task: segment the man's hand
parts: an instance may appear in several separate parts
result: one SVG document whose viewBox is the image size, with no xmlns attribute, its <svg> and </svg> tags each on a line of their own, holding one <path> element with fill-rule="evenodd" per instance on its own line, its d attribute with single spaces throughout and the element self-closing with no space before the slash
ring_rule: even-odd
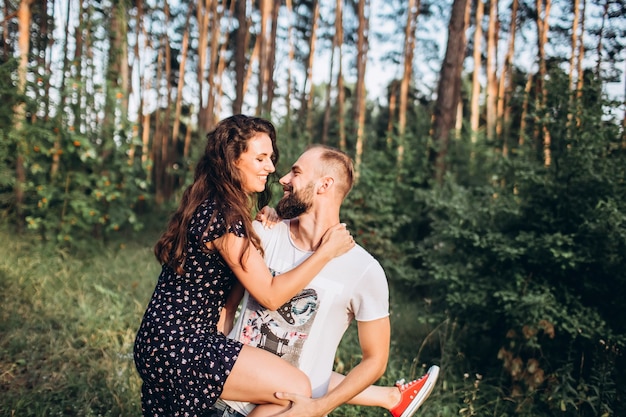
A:
<svg viewBox="0 0 626 417">
<path fill-rule="evenodd" d="M 305 396 L 290 393 L 278 392 L 274 395 L 280 399 L 291 401 L 291 407 L 287 410 L 276 415 L 283 417 L 323 417 L 333 410 L 326 410 L 321 400 L 317 399 L 313 399 Z"/>
</svg>

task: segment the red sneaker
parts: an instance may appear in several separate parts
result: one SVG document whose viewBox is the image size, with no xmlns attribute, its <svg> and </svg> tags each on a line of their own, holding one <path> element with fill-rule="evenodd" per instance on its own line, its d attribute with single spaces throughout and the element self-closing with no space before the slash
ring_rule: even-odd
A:
<svg viewBox="0 0 626 417">
<path fill-rule="evenodd" d="M 401 392 L 401 400 L 395 407 L 389 410 L 394 417 L 408 417 L 412 416 L 428 397 L 434 388 L 439 372 L 439 366 L 431 366 L 425 375 L 419 379 L 405 384 L 403 380 L 399 381 L 395 384 Z"/>
</svg>

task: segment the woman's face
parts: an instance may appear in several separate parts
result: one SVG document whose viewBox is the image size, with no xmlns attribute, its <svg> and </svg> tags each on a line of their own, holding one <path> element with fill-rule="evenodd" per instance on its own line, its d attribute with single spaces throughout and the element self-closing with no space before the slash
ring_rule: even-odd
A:
<svg viewBox="0 0 626 417">
<path fill-rule="evenodd" d="M 239 170 L 241 175 L 243 188 L 246 193 L 250 193 L 261 192 L 265 189 L 268 175 L 276 170 L 272 161 L 273 151 L 272 143 L 270 137 L 264 133 L 259 133 L 252 137 L 248 142 L 247 150 L 241 154 L 235 165 Z"/>
</svg>

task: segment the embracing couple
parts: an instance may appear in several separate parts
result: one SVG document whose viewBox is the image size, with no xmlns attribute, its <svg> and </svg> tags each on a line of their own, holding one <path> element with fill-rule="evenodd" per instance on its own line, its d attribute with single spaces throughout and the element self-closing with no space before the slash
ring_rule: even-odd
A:
<svg viewBox="0 0 626 417">
<path fill-rule="evenodd" d="M 268 120 L 238 114 L 221 121 L 207 136 L 206 151 L 196 166 L 194 181 L 184 193 L 180 204 L 154 250 L 163 268 L 137 334 L 134 351 L 135 363 L 142 380 L 142 407 L 144 416 L 324 416 L 343 403 L 383 407 L 396 417 L 410 417 L 424 402 L 434 387 L 440 369 L 434 365 L 419 380 L 388 387 L 371 385 L 385 373 L 389 353 L 390 333 L 387 279 L 381 265 L 354 240 L 339 217 L 341 204 L 353 185 L 353 164 L 344 152 L 325 146 L 312 146 L 304 152 L 280 180 L 285 194 L 275 208 L 281 220 L 273 225 L 272 210 L 261 210 L 258 222 L 251 219 L 256 194 L 266 191 L 268 176 L 275 171 L 278 154 L 275 129 Z M 345 375 L 333 372 L 335 353 L 341 339 L 351 321 L 356 319 L 363 360 Z M 240 303 L 240 313 L 233 324 Z"/>
</svg>

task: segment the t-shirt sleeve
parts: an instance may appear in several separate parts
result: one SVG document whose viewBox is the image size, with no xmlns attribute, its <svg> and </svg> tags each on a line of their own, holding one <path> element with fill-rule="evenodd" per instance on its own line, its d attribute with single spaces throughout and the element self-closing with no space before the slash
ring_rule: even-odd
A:
<svg viewBox="0 0 626 417">
<path fill-rule="evenodd" d="M 351 302 L 354 316 L 357 321 L 370 321 L 375 320 L 389 316 L 389 291 L 387 279 L 382 267 L 377 261 L 373 260 L 359 281 L 355 289 Z"/>
</svg>

